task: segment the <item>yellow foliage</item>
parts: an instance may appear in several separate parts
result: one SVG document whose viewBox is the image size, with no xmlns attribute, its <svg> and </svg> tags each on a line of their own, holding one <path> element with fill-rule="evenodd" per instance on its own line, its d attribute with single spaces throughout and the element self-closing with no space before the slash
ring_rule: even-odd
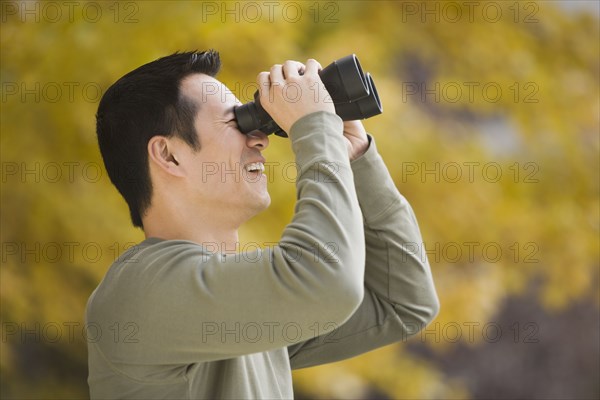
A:
<svg viewBox="0 0 600 400">
<path fill-rule="evenodd" d="M 246 102 L 257 73 L 284 59 L 316 57 L 323 65 L 350 53 L 357 53 L 365 70 L 372 72 L 384 106 L 384 114 L 366 121 L 397 185 L 416 210 L 443 309 L 436 322 L 442 325 L 491 321 L 506 298 L 539 283 L 539 299 L 547 310 L 560 310 L 583 298 L 600 305 L 598 286 L 599 241 L 599 137 L 598 16 L 565 12 L 554 2 L 481 2 L 470 21 L 467 3 L 458 3 L 463 16 L 457 23 L 443 13 L 446 2 L 437 2 L 439 21 L 417 9 L 427 2 L 378 1 L 328 2 L 279 2 L 271 21 L 264 6 L 257 21 L 245 2 L 226 2 L 239 14 L 211 14 L 210 6 L 224 7 L 225 2 L 79 2 L 71 19 L 63 7 L 61 19 L 54 22 L 42 2 L 3 2 L 0 44 L 2 85 L 1 138 L 2 177 L 2 264 L 1 295 L 3 323 L 82 323 L 86 299 L 115 258 L 144 235 L 130 226 L 127 207 L 109 182 L 96 145 L 94 117 L 101 92 L 119 77 L 143 63 L 178 50 L 215 48 L 221 52 L 224 67 L 220 77 Z M 466 384 L 446 378 L 437 367 L 403 351 L 402 345 L 393 345 L 344 362 L 295 372 L 297 387 L 314 398 L 361 397 L 371 387 L 391 398 L 468 398 Z M 31 386 L 18 361 L 21 349 L 18 335 L 2 341 L 3 394 L 28 393 L 55 397 L 86 396 L 83 382 L 45 380 Z M 274 205 L 240 231 L 244 243 L 275 242 L 293 213 L 294 184 L 277 176 L 269 185 Z M 86 364 L 85 343 L 80 334 L 75 342 L 48 346 L 68 358 L 63 371 L 80 371 Z M 286 140 L 273 137 L 266 158 L 283 164 L 294 160 Z M 501 6 L 502 18 L 495 22 L 481 10 L 491 3 Z M 38 16 L 16 12 L 6 4 L 22 8 L 24 3 L 38 10 Z M 98 21 L 81 10 L 88 4 L 103 11 Z M 281 14 L 286 5 L 300 7 L 302 18 Z M 453 343 L 427 341 L 437 351 L 446 351 Z"/>
</svg>

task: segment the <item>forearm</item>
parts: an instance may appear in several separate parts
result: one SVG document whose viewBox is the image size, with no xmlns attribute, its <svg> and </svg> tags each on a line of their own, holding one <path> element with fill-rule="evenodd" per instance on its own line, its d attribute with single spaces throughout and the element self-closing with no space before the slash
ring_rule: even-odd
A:
<svg viewBox="0 0 600 400">
<path fill-rule="evenodd" d="M 302 262 L 316 265 L 306 265 L 306 270 L 297 268 L 293 271 L 297 280 L 302 275 L 311 280 L 317 278 L 312 284 L 318 285 L 326 292 L 332 290 L 342 296 L 359 291 L 362 297 L 362 287 L 364 276 L 364 229 L 360 209 L 353 182 L 353 176 L 341 135 L 341 120 L 333 114 L 318 112 L 301 119 L 292 126 L 292 147 L 295 154 L 298 172 L 297 199 L 294 218 L 284 231 L 280 244 L 281 248 L 293 247 L 302 254 Z M 319 132 L 326 127 L 329 132 L 339 131 L 339 135 L 333 134 L 323 135 Z M 299 281 L 295 283 L 300 285 L 305 282 Z M 297 135 L 298 130 L 305 133 Z"/>
<path fill-rule="evenodd" d="M 439 304 L 434 285 L 428 260 L 423 250 L 421 233 L 414 213 L 409 203 L 398 191 L 381 157 L 377 151 L 375 142 L 371 140 L 370 147 L 363 156 L 352 162 L 355 186 L 364 220 L 366 249 L 365 285 L 383 300 L 391 303 L 405 321 L 421 325 L 428 323 L 438 312 Z"/>
</svg>

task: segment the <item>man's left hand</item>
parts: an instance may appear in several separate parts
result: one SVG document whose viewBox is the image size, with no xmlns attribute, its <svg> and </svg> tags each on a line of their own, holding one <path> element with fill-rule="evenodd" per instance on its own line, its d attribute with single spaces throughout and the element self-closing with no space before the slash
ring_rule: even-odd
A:
<svg viewBox="0 0 600 400">
<path fill-rule="evenodd" d="M 351 162 L 365 153 L 369 145 L 367 134 L 362 124 L 358 119 L 353 121 L 344 121 L 343 133 L 347 143 L 349 157 Z"/>
</svg>

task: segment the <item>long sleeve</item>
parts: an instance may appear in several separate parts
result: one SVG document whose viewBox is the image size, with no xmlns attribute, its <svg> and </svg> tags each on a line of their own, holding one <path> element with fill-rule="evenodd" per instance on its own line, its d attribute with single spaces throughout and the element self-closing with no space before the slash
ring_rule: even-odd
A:
<svg viewBox="0 0 600 400">
<path fill-rule="evenodd" d="M 420 330 L 438 314 L 439 305 L 427 257 L 423 250 L 421 234 L 413 211 L 406 199 L 399 193 L 382 159 L 377 151 L 374 140 L 370 137 L 370 146 L 366 153 L 352 163 L 356 190 L 364 220 L 366 251 L 365 294 L 361 305 L 349 320 L 331 333 L 288 347 L 292 368 L 301 368 L 345 359 L 388 344 L 403 340 Z"/>
<path fill-rule="evenodd" d="M 209 253 L 203 246 L 188 241 L 166 241 L 151 238 L 134 248 L 115 263 L 88 302 L 87 322 L 101 328 L 105 334 L 96 342 L 89 344 L 116 368 L 136 376 L 136 365 L 173 365 L 229 359 L 237 356 L 282 348 L 315 336 L 314 327 L 344 323 L 362 302 L 365 257 L 363 223 L 342 133 L 342 121 L 336 114 L 317 112 L 304 117 L 295 123 L 290 135 L 298 169 L 297 201 L 293 220 L 285 229 L 278 245 L 240 254 Z M 135 327 L 135 342 L 113 341 L 109 331 L 116 322 Z M 332 253 L 332 242 L 337 248 Z"/>
</svg>

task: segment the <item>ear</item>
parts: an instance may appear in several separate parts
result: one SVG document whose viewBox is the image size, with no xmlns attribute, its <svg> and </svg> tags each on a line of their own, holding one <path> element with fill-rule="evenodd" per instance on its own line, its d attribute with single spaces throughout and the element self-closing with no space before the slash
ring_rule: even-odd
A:
<svg viewBox="0 0 600 400">
<path fill-rule="evenodd" d="M 151 162 L 159 169 L 168 174 L 180 177 L 184 177 L 184 171 L 179 165 L 176 154 L 174 154 L 175 145 L 171 139 L 163 136 L 155 136 L 150 139 L 147 148 L 150 162 Z"/>
</svg>

